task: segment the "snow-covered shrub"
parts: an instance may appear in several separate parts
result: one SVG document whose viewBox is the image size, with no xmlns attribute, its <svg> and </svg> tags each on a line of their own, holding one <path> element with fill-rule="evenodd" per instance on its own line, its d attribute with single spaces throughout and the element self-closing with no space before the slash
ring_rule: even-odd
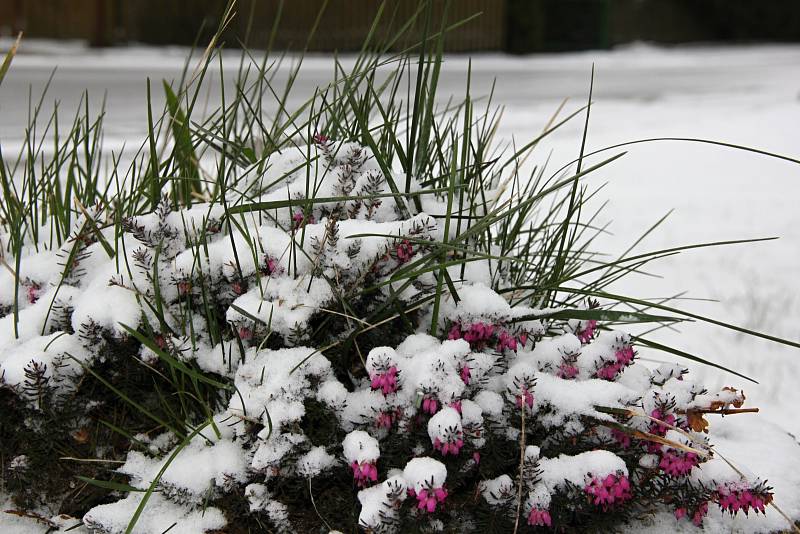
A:
<svg viewBox="0 0 800 534">
<path fill-rule="evenodd" d="M 291 119 L 276 137 L 246 105 L 207 127 L 177 131 L 169 159 L 149 165 L 113 194 L 82 189 L 77 210 L 56 211 L 45 225 L 30 206 L 0 232 L 4 268 L 0 270 L 0 443 L 3 487 L 24 516 L 72 514 L 91 532 L 252 532 L 352 532 L 607 531 L 665 509 L 682 524 L 702 526 L 707 513 L 765 513 L 774 496 L 768 483 L 732 468 L 712 450 L 705 415 L 739 412 L 745 395 L 731 388 L 708 392 L 678 364 L 644 364 L 638 351 L 654 350 L 645 338 L 619 329 L 620 324 L 676 319 L 614 309 L 623 299 L 596 301 L 586 274 L 593 270 L 576 214 L 584 196 L 576 177 L 522 180 L 517 171 L 528 149 L 505 155 L 489 145 L 497 124 L 487 117 L 475 118 L 470 100 L 455 112 L 436 115 L 432 102 L 376 105 L 372 78 L 380 60 L 374 57 L 344 94 L 333 88 L 325 106 L 299 129 Z M 427 126 L 403 142 L 402 106 L 411 106 Z M 637 265 L 623 262 L 603 265 L 609 278 Z M 43 207 L 61 189 L 41 189 Z M 379 109 L 383 125 L 372 126 L 369 110 Z M 200 145 L 217 152 L 204 158 L 192 151 Z M 250 131 L 240 132 L 239 113 L 249 118 Z M 409 100 L 435 93 L 428 85 Z M 199 177 L 217 174 L 203 187 Z"/>
<path fill-rule="evenodd" d="M 135 489 L 159 488 L 148 512 L 172 515 L 182 529 L 213 529 L 240 514 L 261 519 L 278 529 L 304 531 L 312 494 L 323 518 L 352 528 L 356 520 L 347 516 L 360 503 L 357 524 L 376 533 L 411 529 L 469 531 L 489 524 L 511 526 L 518 516 L 529 527 L 574 528 L 615 524 L 655 506 L 668 506 L 677 516 L 700 525 L 710 503 L 728 512 L 764 512 L 773 495 L 763 482 L 702 469 L 712 456 L 705 442 L 703 413 L 740 407 L 745 397 L 734 389 L 711 393 L 689 380 L 683 367 L 666 363 L 652 370 L 637 361 L 632 336 L 591 320 L 551 319 L 557 310 L 510 304 L 496 289 L 504 281 L 476 268 L 462 275 L 452 266 L 453 291 L 441 294 L 436 314 L 426 296 L 434 293 L 437 279 L 425 272 L 400 292 L 392 279 L 408 264 L 425 255 L 441 237 L 441 224 L 424 211 L 404 218 L 392 198 L 365 210 L 356 199 L 314 204 L 304 211 L 278 210 L 224 232 L 212 232 L 216 206 L 195 205 L 190 210 L 172 211 L 165 199 L 154 213 L 126 219 L 123 234 L 130 271 L 119 269 L 97 241 L 83 244 L 81 272 L 62 284 L 63 266 L 47 262 L 65 251 L 32 253 L 24 258 L 37 286 L 54 288 L 24 303 L 25 330 L 14 340 L 11 314 L 1 319 L 6 340 L 0 361 L 5 395 L 13 395 L 16 410 L 27 414 L 18 432 L 41 433 L 45 412 L 63 414 L 70 398 L 98 369 L 157 365 L 162 359 L 187 372 L 234 385 L 209 426 L 189 439 L 174 433 L 134 436 L 125 464 L 114 469 Z M 369 183 L 373 194 L 389 191 L 367 147 L 324 141 L 310 147 L 326 164 L 316 189 L 320 198 L 357 194 Z M 388 302 L 393 295 L 401 302 L 421 302 L 408 333 L 390 320 L 365 354 L 354 344 L 355 359 L 330 350 L 354 333 L 350 320 Z M 83 521 L 94 532 L 121 532 L 142 496 L 134 491 L 126 498 L 90 509 Z M 296 171 L 262 194 L 260 202 L 301 197 L 305 171 Z M 48 304 L 60 299 L 68 308 L 56 323 Z M 433 214 L 443 209 L 441 200 L 426 198 L 422 206 Z M 219 310 L 213 324 L 197 307 Z M 292 167 L 291 157 L 275 157 L 276 167 Z M 364 285 L 377 287 L 371 294 L 353 298 Z M 29 471 L 21 460 L 8 473 Z M 4 287 L 13 288 L 13 280 L 4 272 Z M 434 320 L 440 336 L 429 335 Z"/>
</svg>

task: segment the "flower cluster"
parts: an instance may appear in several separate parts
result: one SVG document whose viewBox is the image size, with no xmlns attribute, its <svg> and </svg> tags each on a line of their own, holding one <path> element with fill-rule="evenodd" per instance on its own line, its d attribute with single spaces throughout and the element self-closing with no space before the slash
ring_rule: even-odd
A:
<svg viewBox="0 0 800 534">
<path fill-rule="evenodd" d="M 502 351 L 506 350 L 515 351 L 521 346 L 526 344 L 528 336 L 524 332 L 517 335 L 513 334 L 501 325 L 480 321 L 465 325 L 456 322 L 451 325 L 448 332 L 448 339 L 454 340 L 459 339 L 463 339 L 469 343 L 471 348 L 481 350 L 487 347 L 491 347 L 498 351 Z"/>
<path fill-rule="evenodd" d="M 577 330 L 575 334 L 583 345 L 589 343 L 594 336 L 597 325 L 597 320 L 586 320 Z"/>
<path fill-rule="evenodd" d="M 423 489 L 416 491 L 412 488 L 408 489 L 409 496 L 415 497 L 417 500 L 417 507 L 422 510 L 432 513 L 436 511 L 437 504 L 444 503 L 448 495 L 447 490 L 442 487 L 437 487 L 432 489 Z"/>
<path fill-rule="evenodd" d="M 428 426 L 428 433 L 432 441 L 434 449 L 438 451 L 444 456 L 451 454 L 456 457 L 464 445 L 462 422 L 462 412 L 454 407 L 445 407 L 429 419 Z M 461 407 L 460 403 L 455 406 Z"/>
<path fill-rule="evenodd" d="M 702 526 L 703 520 L 708 512 L 708 501 L 704 501 L 690 511 L 685 507 L 679 507 L 675 509 L 674 514 L 676 519 L 679 520 L 686 518 L 690 519 L 693 524 L 698 527 Z"/>
<path fill-rule="evenodd" d="M 757 513 L 766 513 L 765 507 L 771 502 L 773 497 L 770 489 L 764 483 L 759 483 L 752 485 L 746 482 L 730 482 L 718 486 L 715 496 L 717 503 L 722 510 L 733 515 L 740 511 L 746 514 L 751 510 Z"/>
<path fill-rule="evenodd" d="M 395 250 L 395 254 L 397 258 L 398 262 L 402 264 L 407 262 L 411 259 L 414 254 L 413 246 L 408 239 L 404 239 L 396 246 Z"/>
<path fill-rule="evenodd" d="M 528 525 L 535 526 L 543 526 L 552 527 L 552 519 L 548 510 L 544 510 L 536 508 L 532 508 L 528 515 L 527 521 Z"/>
<path fill-rule="evenodd" d="M 699 458 L 697 454 L 693 452 L 682 452 L 670 450 L 662 453 L 659 463 L 660 469 L 668 475 L 675 477 L 688 475 L 691 470 L 699 464 Z"/>
<path fill-rule="evenodd" d="M 353 473 L 354 479 L 358 487 L 365 487 L 378 480 L 378 474 L 376 465 L 371 462 L 358 462 L 354 461 L 350 463 Z"/>
<path fill-rule="evenodd" d="M 390 366 L 383 372 L 376 372 L 371 375 L 371 386 L 373 390 L 381 390 L 384 395 L 388 395 L 397 391 L 398 385 L 397 381 L 398 369 L 394 366 Z"/>
<path fill-rule="evenodd" d="M 635 355 L 633 347 L 629 345 L 626 345 L 616 350 L 614 354 L 614 359 L 604 363 L 596 372 L 596 377 L 606 380 L 614 380 L 619 374 L 622 369 L 631 364 Z"/>
<path fill-rule="evenodd" d="M 607 510 L 610 506 L 622 504 L 631 498 L 631 487 L 628 478 L 623 474 L 609 474 L 602 478 L 598 477 L 594 477 L 585 485 L 584 490 L 589 496 L 592 503 Z"/>
</svg>

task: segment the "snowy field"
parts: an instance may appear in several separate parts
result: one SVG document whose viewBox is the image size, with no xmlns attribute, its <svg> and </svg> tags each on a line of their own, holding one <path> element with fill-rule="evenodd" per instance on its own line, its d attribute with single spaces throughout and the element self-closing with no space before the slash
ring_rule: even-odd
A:
<svg viewBox="0 0 800 534">
<path fill-rule="evenodd" d="M 685 296 L 715 301 L 678 301 L 684 309 L 800 342 L 800 165 L 715 146 L 676 142 L 638 144 L 599 155 L 603 159 L 621 150 L 628 150 L 627 156 L 591 176 L 591 185 L 605 186 L 599 197 L 609 201 L 603 219 L 612 221 L 611 234 L 600 237 L 595 248 L 613 255 L 621 253 L 666 212 L 675 209 L 665 223 L 642 243 L 641 250 L 661 249 L 698 242 L 777 236 L 777 241 L 688 252 L 649 267 L 650 276 L 629 276 L 609 291 L 639 297 L 669 297 L 687 291 Z M 495 103 L 506 106 L 500 137 L 523 143 L 538 134 L 564 97 L 568 97 L 567 112 L 585 103 L 592 63 L 595 67 L 594 98 L 586 152 L 625 141 L 666 136 L 706 138 L 754 147 L 800 159 L 800 46 L 707 47 L 666 49 L 636 46 L 610 52 L 590 52 L 520 58 L 490 55 L 473 56 L 473 94 L 485 93 L 496 77 Z M 50 87 L 49 100 L 58 99 L 64 115 L 72 114 L 83 89 L 88 88 L 94 110 L 107 95 L 106 141 L 108 147 L 138 146 L 146 132 L 145 79 L 175 78 L 181 67 L 185 51 L 140 49 L 106 52 L 86 51 L 81 47 L 32 43 L 27 53 L 19 54 L 0 92 L 0 138 L 6 155 L 20 142 L 26 119 L 28 90 L 38 96 L 55 66 L 59 68 Z M 652 337 L 729 367 L 760 381 L 757 385 L 709 368 L 691 365 L 692 371 L 706 377 L 709 387 L 728 385 L 744 388 L 750 406 L 760 407 L 761 415 L 738 415 L 736 420 L 757 417 L 776 423 L 795 435 L 800 435 L 800 420 L 794 412 L 800 403 L 800 351 L 700 323 L 684 324 L 677 330 L 662 330 Z M 578 155 L 583 119 L 574 121 L 537 149 L 538 164 L 550 156 L 553 171 Z M 297 101 L 331 76 L 330 58 L 318 56 L 308 60 L 306 73 L 296 91 Z M 466 75 L 467 59 L 457 56 L 446 63 L 441 91 L 460 94 Z M 769 451 L 749 451 L 742 460 L 761 462 Z M 792 465 L 771 464 L 775 475 Z M 748 465 L 753 471 L 769 471 L 770 461 L 763 467 Z"/>
</svg>

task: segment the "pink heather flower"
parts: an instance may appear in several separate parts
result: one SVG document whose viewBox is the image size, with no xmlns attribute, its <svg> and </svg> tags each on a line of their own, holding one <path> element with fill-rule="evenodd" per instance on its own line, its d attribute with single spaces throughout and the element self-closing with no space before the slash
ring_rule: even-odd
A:
<svg viewBox="0 0 800 534">
<path fill-rule="evenodd" d="M 631 443 L 631 439 L 630 435 L 616 429 L 612 429 L 611 432 L 615 440 L 619 443 L 622 448 L 626 449 L 630 447 Z"/>
<path fill-rule="evenodd" d="M 462 337 L 470 344 L 471 348 L 481 349 L 485 347 L 487 343 L 491 338 L 495 329 L 495 325 L 483 322 L 478 322 L 470 325 L 466 332 Z"/>
<path fill-rule="evenodd" d="M 734 515 L 741 510 L 747 515 L 751 509 L 757 512 L 765 513 L 765 507 L 772 501 L 772 493 L 766 489 L 754 488 L 742 483 L 737 484 L 733 483 L 729 483 L 718 486 L 715 499 L 721 509 Z"/>
<path fill-rule="evenodd" d="M 293 229 L 296 230 L 308 223 L 313 224 L 315 220 L 312 214 L 307 219 L 302 210 L 297 210 L 292 216 L 293 225 Z"/>
<path fill-rule="evenodd" d="M 651 421 L 650 426 L 650 433 L 660 436 L 665 436 L 669 428 L 667 425 L 675 426 L 676 420 L 675 416 L 672 414 L 664 414 L 658 409 L 654 409 L 649 416 L 667 424 L 665 425 L 655 421 Z"/>
<path fill-rule="evenodd" d="M 461 329 L 461 325 L 458 323 L 453 323 L 448 333 L 448 339 L 450 340 L 461 339 L 462 335 Z"/>
<path fill-rule="evenodd" d="M 239 327 L 238 332 L 240 339 L 245 340 L 249 340 L 253 338 L 253 332 L 250 328 L 244 327 Z"/>
<path fill-rule="evenodd" d="M 679 520 L 687 516 L 687 511 L 685 507 L 680 507 L 675 509 L 674 513 L 676 520 Z"/>
<path fill-rule="evenodd" d="M 703 518 L 707 515 L 708 509 L 708 502 L 704 502 L 694 511 L 692 518 L 692 523 L 699 528 L 702 524 Z"/>
<path fill-rule="evenodd" d="M 520 343 L 523 347 L 526 345 L 528 336 L 527 334 L 523 332 L 518 337 L 518 339 Z"/>
<path fill-rule="evenodd" d="M 233 292 L 237 295 L 241 295 L 242 294 L 246 291 L 246 287 L 245 284 L 239 281 L 236 281 L 232 283 L 232 288 Z"/>
<path fill-rule="evenodd" d="M 461 378 L 463 382 L 467 385 L 469 385 L 471 380 L 471 370 L 469 366 L 470 365 L 464 364 L 461 368 L 459 372 Z"/>
<path fill-rule="evenodd" d="M 559 368 L 557 375 L 559 378 L 566 379 L 572 379 L 576 377 L 579 373 L 579 369 L 574 365 L 566 363 L 562 363 Z"/>
<path fill-rule="evenodd" d="M 434 397 L 430 395 L 426 395 L 423 399 L 422 404 L 422 411 L 431 415 L 435 414 L 439 409 L 438 400 Z"/>
<path fill-rule="evenodd" d="M 371 378 L 371 387 L 374 391 L 380 389 L 384 396 L 388 395 L 397 391 L 398 389 L 397 377 L 398 373 L 397 367 L 393 365 L 382 373 L 374 373 Z"/>
<path fill-rule="evenodd" d="M 617 362 L 612 362 L 604 365 L 597 370 L 595 374 L 597 378 L 604 379 L 604 380 L 613 381 L 616 377 L 619 372 L 622 368 L 622 365 Z"/>
<path fill-rule="evenodd" d="M 481 457 L 480 453 L 476 451 L 476 452 L 473 453 L 473 459 L 476 464 L 479 464 L 481 459 Z"/>
<path fill-rule="evenodd" d="M 192 286 L 191 282 L 187 280 L 182 280 L 177 282 L 177 287 L 179 295 L 184 296 L 188 295 L 191 292 Z"/>
<path fill-rule="evenodd" d="M 353 474 L 354 479 L 357 485 L 362 488 L 368 486 L 372 482 L 377 482 L 377 466 L 372 462 L 362 462 L 360 463 L 355 461 L 350 464 Z"/>
<path fill-rule="evenodd" d="M 517 340 L 514 336 L 510 335 L 507 331 L 502 330 L 498 337 L 498 342 L 496 348 L 498 351 L 502 351 L 506 349 L 513 351 L 516 351 L 518 346 L 517 344 Z"/>
<path fill-rule="evenodd" d="M 267 276 L 271 276 L 273 274 L 279 273 L 281 269 L 279 263 L 277 259 L 267 255 L 265 255 L 264 259 L 264 263 L 261 269 L 262 274 Z"/>
<path fill-rule="evenodd" d="M 515 401 L 517 408 L 523 409 L 523 403 L 528 409 L 532 409 L 534 401 L 534 397 L 532 393 L 524 386 L 521 394 L 517 396 Z"/>
<path fill-rule="evenodd" d="M 436 487 L 438 488 L 427 489 L 423 489 L 417 492 L 412 488 L 408 488 L 408 494 L 413 497 L 416 497 L 418 502 L 417 508 L 431 513 L 435 512 L 437 504 L 442 503 L 446 500 L 448 494 L 446 489 L 442 487 Z"/>
<path fill-rule="evenodd" d="M 595 330 L 596 330 L 597 322 L 596 320 L 587 320 L 584 326 L 576 332 L 576 335 L 582 344 L 587 344 L 593 338 Z"/>
<path fill-rule="evenodd" d="M 536 508 L 532 508 L 528 516 L 528 524 L 532 526 L 543 526 L 552 527 L 552 522 L 551 517 L 549 511 Z"/>
<path fill-rule="evenodd" d="M 34 282 L 30 282 L 26 288 L 27 297 L 30 304 L 34 303 L 39 299 L 41 291 L 41 287 L 38 283 Z"/>
<path fill-rule="evenodd" d="M 317 145 L 323 145 L 327 144 L 329 141 L 329 137 L 321 133 L 315 133 L 313 137 L 313 142 Z"/>
<path fill-rule="evenodd" d="M 630 365 L 635 355 L 632 346 L 627 345 L 615 352 L 615 360 L 606 363 L 600 368 L 595 373 L 598 378 L 613 381 L 617 376 L 621 370 Z"/>
<path fill-rule="evenodd" d="M 659 464 L 659 466 L 667 475 L 675 477 L 688 475 L 691 470 L 699 463 L 698 456 L 694 453 L 689 452 L 685 454 L 669 450 L 662 454 Z"/>
<path fill-rule="evenodd" d="M 619 504 L 628 500 L 632 497 L 630 490 L 630 484 L 627 476 L 621 475 L 609 474 L 605 478 L 595 477 L 584 487 L 584 491 L 588 494 L 592 503 L 597 506 L 602 506 L 605 511 L 612 505 Z"/>
<path fill-rule="evenodd" d="M 413 247 L 411 243 L 406 239 L 405 239 L 396 247 L 395 251 L 397 259 L 400 264 L 405 263 L 409 261 L 413 255 Z"/>
<path fill-rule="evenodd" d="M 444 456 L 450 454 L 457 456 L 464 444 L 462 437 L 460 432 L 454 434 L 450 441 L 444 441 L 444 442 L 437 437 L 434 441 L 433 445 L 434 449 L 440 452 Z"/>
<path fill-rule="evenodd" d="M 383 411 L 378 414 L 376 418 L 375 425 L 379 428 L 391 428 L 394 421 L 393 413 L 387 412 L 383 412 Z"/>
<path fill-rule="evenodd" d="M 462 413 L 462 404 L 460 399 L 454 401 L 449 404 L 449 406 L 453 408 L 460 414 Z"/>
<path fill-rule="evenodd" d="M 629 365 L 632 361 L 635 355 L 632 345 L 627 345 L 620 349 L 615 352 L 615 356 L 617 360 L 617 362 L 623 366 Z"/>
</svg>

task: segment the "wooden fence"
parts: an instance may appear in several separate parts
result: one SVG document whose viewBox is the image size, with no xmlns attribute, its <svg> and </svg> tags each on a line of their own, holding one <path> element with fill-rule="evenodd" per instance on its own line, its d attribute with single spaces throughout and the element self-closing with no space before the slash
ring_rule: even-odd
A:
<svg viewBox="0 0 800 534">
<path fill-rule="evenodd" d="M 602 48 L 637 40 L 671 43 L 722 40 L 748 41 L 761 40 L 800 41 L 800 0 L 450 0 L 447 20 L 451 23 L 480 13 L 479 17 L 448 33 L 446 47 L 452 51 L 488 50 L 518 52 Z M 131 42 L 190 45 L 197 39 L 204 44 L 217 26 L 227 0 L 0 0 L 0 34 L 9 35 L 22 28 L 28 36 L 67 39 L 84 39 L 95 45 L 121 44 Z M 324 0 L 238 0 L 238 15 L 225 36 L 226 46 L 236 46 L 247 36 L 248 45 L 255 48 L 266 47 L 271 29 L 281 9 L 280 25 L 273 45 L 280 49 L 303 49 Z M 381 4 L 378 0 L 329 0 L 309 49 L 313 51 L 358 50 L 372 23 Z M 390 19 L 405 21 L 420 5 L 418 0 L 387 0 L 378 36 L 391 35 Z M 434 0 L 433 27 L 438 29 L 445 0 Z"/>
<path fill-rule="evenodd" d="M 192 44 L 196 39 L 205 40 L 217 27 L 226 2 L 219 0 L 0 0 L 0 26 L 8 34 L 23 28 L 27 36 L 67 39 L 85 39 L 96 45 L 135 42 L 154 44 Z M 228 45 L 235 46 L 248 35 L 248 46 L 262 48 L 267 45 L 271 29 L 280 11 L 279 29 L 273 44 L 279 49 L 303 49 L 308 44 L 311 51 L 355 50 L 360 47 L 378 12 L 380 4 L 377 0 L 330 0 L 319 22 L 319 30 L 309 43 L 308 37 L 323 4 L 322 0 L 296 0 L 281 2 L 274 0 L 239 0 L 237 16 L 225 35 Z M 452 23 L 480 14 L 477 18 L 447 34 L 448 50 L 503 50 L 505 45 L 506 2 L 502 0 L 457 0 L 450 3 L 447 14 L 448 23 Z M 386 3 L 377 35 L 385 36 L 419 9 L 418 0 L 394 0 Z M 433 27 L 437 30 L 445 2 L 437 1 L 431 17 Z M 420 16 L 417 30 L 421 35 L 424 16 Z"/>
</svg>

